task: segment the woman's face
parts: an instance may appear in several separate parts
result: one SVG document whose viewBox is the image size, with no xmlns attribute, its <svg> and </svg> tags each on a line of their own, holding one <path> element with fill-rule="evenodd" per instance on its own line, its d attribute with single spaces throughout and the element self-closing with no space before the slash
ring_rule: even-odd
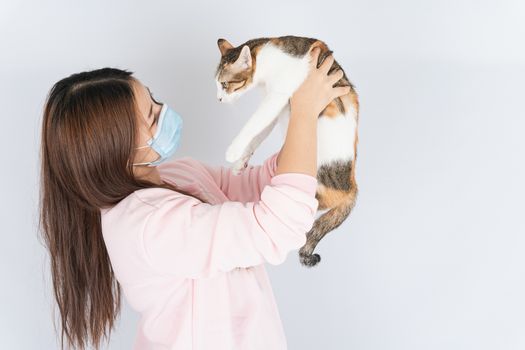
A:
<svg viewBox="0 0 525 350">
<path fill-rule="evenodd" d="M 157 129 L 158 119 L 162 106 L 161 102 L 155 102 L 152 97 L 149 89 L 137 80 L 132 83 L 136 98 L 139 110 L 137 117 L 137 125 L 138 129 L 137 134 L 137 143 L 134 147 L 138 147 L 147 145 L 147 141 L 153 137 Z M 154 151 L 151 147 L 146 147 L 137 150 L 136 156 L 132 163 L 138 163 L 154 161 L 160 157 L 158 153 Z M 140 170 L 151 170 L 155 168 L 142 165 L 144 166 L 134 166 L 135 169 L 140 167 Z"/>
</svg>

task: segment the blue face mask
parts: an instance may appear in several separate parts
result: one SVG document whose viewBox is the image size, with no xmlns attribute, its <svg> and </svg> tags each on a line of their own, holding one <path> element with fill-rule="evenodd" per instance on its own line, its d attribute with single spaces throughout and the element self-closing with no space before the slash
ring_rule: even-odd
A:
<svg viewBox="0 0 525 350">
<path fill-rule="evenodd" d="M 159 159 L 151 162 L 137 163 L 133 163 L 133 165 L 142 165 L 155 166 L 160 164 L 173 156 L 179 145 L 180 141 L 181 133 L 183 122 L 181 116 L 167 105 L 164 103 L 161 110 L 155 135 L 147 141 L 147 145 L 135 148 L 138 149 L 148 147 L 150 147 L 160 155 Z"/>
</svg>

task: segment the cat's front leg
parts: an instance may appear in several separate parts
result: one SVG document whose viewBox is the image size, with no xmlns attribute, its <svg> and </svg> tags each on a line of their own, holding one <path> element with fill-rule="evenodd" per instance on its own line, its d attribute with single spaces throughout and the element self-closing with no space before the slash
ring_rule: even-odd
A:
<svg viewBox="0 0 525 350">
<path fill-rule="evenodd" d="M 266 127 L 263 131 L 256 136 L 249 145 L 241 159 L 237 160 L 232 167 L 232 173 L 235 175 L 239 175 L 248 166 L 248 162 L 251 157 L 260 144 L 269 134 L 272 131 L 278 120 L 277 118 Z"/>
<path fill-rule="evenodd" d="M 252 153 L 253 150 L 247 151 L 250 145 L 259 134 L 263 133 L 264 130 L 274 122 L 282 109 L 287 105 L 289 97 L 286 95 L 269 93 L 264 99 L 261 105 L 240 131 L 228 148 L 226 154 L 226 160 L 231 163 L 235 162 L 248 154 Z"/>
<path fill-rule="evenodd" d="M 226 160 L 231 163 L 239 163 L 246 154 L 247 147 L 250 143 L 251 140 L 242 135 L 239 134 L 232 142 L 228 148 L 226 152 Z"/>
<path fill-rule="evenodd" d="M 232 167 L 231 170 L 234 175 L 240 175 L 248 166 L 248 162 L 251 157 L 252 154 L 253 156 L 253 152 L 251 152 L 235 162 Z"/>
</svg>

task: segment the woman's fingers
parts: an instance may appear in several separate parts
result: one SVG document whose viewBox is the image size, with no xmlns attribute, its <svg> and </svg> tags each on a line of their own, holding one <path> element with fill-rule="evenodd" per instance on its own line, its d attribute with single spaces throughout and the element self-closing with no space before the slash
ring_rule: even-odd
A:
<svg viewBox="0 0 525 350">
<path fill-rule="evenodd" d="M 311 54 L 310 67 L 313 69 L 317 69 L 318 58 L 320 53 L 320 48 L 318 47 L 314 47 L 316 48 L 312 49 Z"/>
<path fill-rule="evenodd" d="M 329 82 L 333 84 L 337 82 L 342 78 L 344 74 L 342 70 L 340 69 L 338 69 L 332 72 L 332 73 L 328 75 L 329 79 Z"/>
<path fill-rule="evenodd" d="M 319 113 L 329 102 L 338 97 L 349 93 L 352 88 L 348 86 L 336 87 L 332 86 L 345 76 L 342 68 L 337 68 L 330 74 L 328 74 L 335 60 L 332 53 L 328 53 L 321 65 L 317 68 L 321 50 L 320 48 L 316 47 L 310 51 L 310 71 L 308 75 L 298 88 L 290 99 L 290 104 L 294 106 L 301 106 L 302 109 L 312 111 Z"/>
<path fill-rule="evenodd" d="M 334 62 L 334 58 L 332 54 L 329 54 L 325 59 L 319 68 L 320 72 L 321 72 L 325 75 L 327 75 L 328 72 L 331 67 L 333 62 Z"/>
<path fill-rule="evenodd" d="M 333 93 L 334 93 L 334 97 L 333 98 L 339 97 L 348 94 L 350 91 L 350 86 L 342 86 L 340 87 L 336 87 L 332 89 Z"/>
</svg>

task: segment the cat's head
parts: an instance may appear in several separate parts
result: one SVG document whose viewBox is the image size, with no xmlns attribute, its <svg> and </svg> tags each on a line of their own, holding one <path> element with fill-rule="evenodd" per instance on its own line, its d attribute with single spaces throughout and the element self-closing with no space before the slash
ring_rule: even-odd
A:
<svg viewBox="0 0 525 350">
<path fill-rule="evenodd" d="M 217 67 L 215 76 L 217 89 L 217 97 L 220 102 L 227 103 L 232 103 L 245 93 L 255 86 L 253 79 L 255 70 L 255 61 L 248 45 L 242 45 L 236 48 L 226 40 L 221 38 L 217 42 L 221 55 L 221 60 Z"/>
</svg>

